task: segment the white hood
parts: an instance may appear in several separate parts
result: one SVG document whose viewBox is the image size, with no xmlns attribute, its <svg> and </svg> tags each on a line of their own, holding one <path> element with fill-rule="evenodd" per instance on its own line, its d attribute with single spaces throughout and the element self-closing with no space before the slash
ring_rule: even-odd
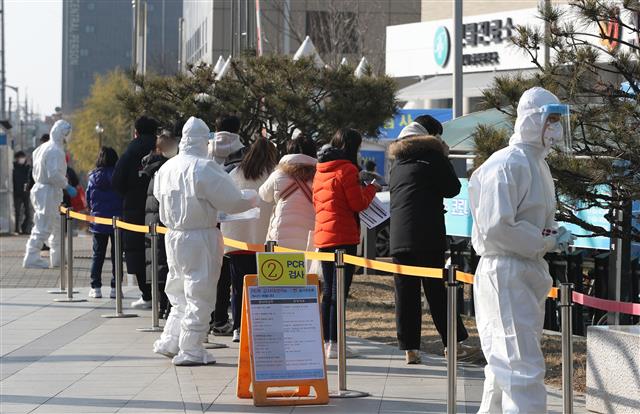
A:
<svg viewBox="0 0 640 414">
<path fill-rule="evenodd" d="M 559 99 L 552 93 L 545 89 L 540 87 L 534 87 L 524 92 L 519 102 L 517 110 L 517 117 L 514 128 L 514 133 L 509 141 L 509 145 L 526 144 L 541 149 L 545 149 L 542 140 L 542 131 L 545 120 L 545 115 L 540 111 L 544 105 L 560 103 Z"/>
<path fill-rule="evenodd" d="M 288 164 L 317 165 L 317 159 L 304 154 L 290 154 L 282 157 L 279 163 L 281 165 Z"/>
<path fill-rule="evenodd" d="M 420 124 L 416 122 L 412 122 L 402 129 L 397 139 L 404 138 L 414 136 L 425 135 L 429 135 L 428 131 Z"/>
<path fill-rule="evenodd" d="M 50 131 L 50 138 L 53 143 L 58 146 L 62 147 L 64 143 L 64 139 L 70 135 L 72 128 L 68 122 L 64 120 L 57 120 L 53 126 Z"/>
<path fill-rule="evenodd" d="M 234 152 L 239 150 L 244 147 L 238 134 L 224 131 L 214 133 L 214 137 L 209 146 L 209 156 L 214 159 L 217 163 L 222 164 L 228 156 Z"/>
<path fill-rule="evenodd" d="M 182 130 L 182 137 L 179 145 L 180 153 L 182 154 L 191 155 L 204 158 L 207 156 L 207 148 L 209 133 L 210 131 L 205 122 L 198 118 L 194 117 L 190 117 L 185 124 Z"/>
</svg>

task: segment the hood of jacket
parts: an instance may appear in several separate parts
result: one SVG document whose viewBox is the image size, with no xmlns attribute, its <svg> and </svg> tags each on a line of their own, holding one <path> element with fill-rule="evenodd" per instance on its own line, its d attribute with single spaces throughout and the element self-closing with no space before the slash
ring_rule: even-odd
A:
<svg viewBox="0 0 640 414">
<path fill-rule="evenodd" d="M 72 129 L 71 125 L 65 120 L 57 120 L 54 124 L 50 131 L 50 139 L 56 146 L 63 147 L 64 142 L 65 138 L 69 137 Z"/>
<path fill-rule="evenodd" d="M 317 163 L 324 163 L 332 161 L 341 160 L 348 160 L 346 155 L 344 151 L 327 144 L 322 147 L 318 153 L 318 158 Z"/>
<path fill-rule="evenodd" d="M 105 190 L 112 190 L 112 181 L 111 181 L 114 169 L 114 167 L 98 167 L 91 172 L 89 179 L 92 183 L 95 188 Z"/>
<path fill-rule="evenodd" d="M 414 136 L 418 136 L 429 135 L 427 129 L 420 124 L 416 122 L 412 122 L 403 128 L 398 136 L 398 139 L 403 138 Z"/>
<path fill-rule="evenodd" d="M 156 152 L 151 152 L 151 153 L 142 158 L 141 164 L 142 166 L 141 174 L 145 175 L 152 178 L 155 173 L 168 159 L 160 154 L 154 153 Z"/>
<path fill-rule="evenodd" d="M 211 154 L 218 164 L 222 164 L 229 155 L 243 148 L 244 146 L 240 140 L 240 136 L 238 134 L 224 131 L 214 133 L 214 137 L 211 143 Z"/>
<path fill-rule="evenodd" d="M 514 133 L 510 139 L 509 146 L 515 146 L 524 144 L 544 151 L 545 149 L 542 140 L 542 131 L 547 117 L 541 111 L 542 107 L 549 104 L 558 104 L 559 100 L 554 94 L 543 88 L 539 87 L 534 87 L 524 92 L 519 102 L 517 110 L 517 117 L 514 128 Z"/>
<path fill-rule="evenodd" d="M 441 140 L 433 136 L 427 135 L 415 136 L 397 140 L 390 145 L 389 150 L 389 154 L 390 158 L 398 160 L 422 159 L 430 152 L 437 152 L 444 155 L 444 149 Z"/>
<path fill-rule="evenodd" d="M 190 117 L 185 124 L 182 130 L 182 137 L 179 146 L 180 153 L 186 155 L 190 155 L 203 158 L 207 158 L 207 150 L 209 134 L 210 130 L 204 121 L 195 117 Z"/>
<path fill-rule="evenodd" d="M 316 169 L 317 160 L 309 156 L 302 154 L 292 154 L 288 155 L 285 155 L 280 161 L 277 168 L 289 176 L 305 181 L 309 181 L 313 179 Z"/>
</svg>

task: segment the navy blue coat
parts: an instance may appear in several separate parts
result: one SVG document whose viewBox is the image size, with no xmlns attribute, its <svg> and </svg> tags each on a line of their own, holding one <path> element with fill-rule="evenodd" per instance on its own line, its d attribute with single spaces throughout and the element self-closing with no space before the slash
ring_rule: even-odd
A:
<svg viewBox="0 0 640 414">
<path fill-rule="evenodd" d="M 122 217 L 122 199 L 115 191 L 112 186 L 113 167 L 108 167 L 104 168 L 97 168 L 90 172 L 88 182 L 86 193 L 87 204 L 89 208 L 91 215 L 96 216 L 109 218 L 115 216 Z M 113 227 L 106 225 L 91 223 L 90 226 L 92 232 L 97 233 L 113 233 Z"/>
</svg>

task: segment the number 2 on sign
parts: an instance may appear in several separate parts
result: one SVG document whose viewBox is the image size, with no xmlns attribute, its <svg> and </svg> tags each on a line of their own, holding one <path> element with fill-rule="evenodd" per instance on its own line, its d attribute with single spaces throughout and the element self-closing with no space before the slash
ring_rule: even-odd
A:
<svg viewBox="0 0 640 414">
<path fill-rule="evenodd" d="M 275 260 L 268 260 L 263 263 L 261 270 L 265 278 L 271 281 L 275 281 L 280 279 L 283 275 L 284 271 L 283 267 L 281 263 Z"/>
</svg>

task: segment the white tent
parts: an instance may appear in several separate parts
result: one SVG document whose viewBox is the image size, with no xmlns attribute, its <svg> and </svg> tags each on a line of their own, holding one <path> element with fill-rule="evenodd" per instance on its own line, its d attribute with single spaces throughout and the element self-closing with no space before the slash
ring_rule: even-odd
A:
<svg viewBox="0 0 640 414">
<path fill-rule="evenodd" d="M 318 53 L 314 45 L 309 36 L 307 36 L 303 42 L 294 55 L 293 60 L 296 61 L 302 58 L 308 57 L 312 57 L 315 63 L 316 67 L 320 68 L 324 67 L 324 63 Z"/>
</svg>

